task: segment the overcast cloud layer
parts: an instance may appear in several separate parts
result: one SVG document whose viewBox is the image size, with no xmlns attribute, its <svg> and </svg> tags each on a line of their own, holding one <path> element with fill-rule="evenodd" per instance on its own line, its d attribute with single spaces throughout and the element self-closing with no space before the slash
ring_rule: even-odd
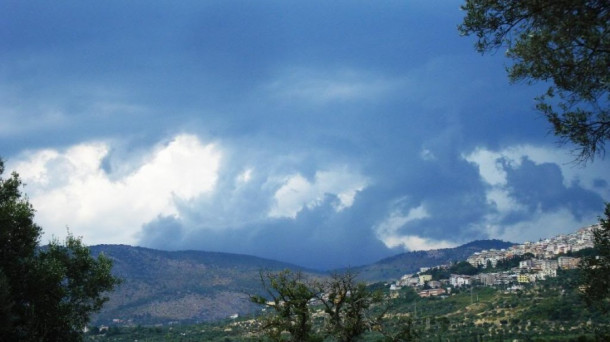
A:
<svg viewBox="0 0 610 342">
<path fill-rule="evenodd" d="M 460 1 L 298 1 L 167 1 L 41 2 L 1 1 L 0 8 L 0 152 L 10 170 L 16 170 L 27 184 L 25 191 L 37 211 L 36 221 L 44 228 L 43 244 L 52 237 L 63 238 L 68 229 L 89 244 L 118 243 L 173 250 L 192 249 L 252 254 L 322 269 L 368 263 L 404 251 L 456 246 L 474 239 L 495 238 L 519 242 L 547 237 L 595 223 L 605 201 L 610 201 L 608 161 L 600 159 L 585 167 L 572 164 L 571 146 L 558 147 L 545 120 L 534 110 L 534 99 L 545 85 L 509 84 L 505 73 L 506 60 L 502 51 L 481 57 L 473 50 L 473 40 L 459 36 L 456 29 L 461 20 Z"/>
</svg>

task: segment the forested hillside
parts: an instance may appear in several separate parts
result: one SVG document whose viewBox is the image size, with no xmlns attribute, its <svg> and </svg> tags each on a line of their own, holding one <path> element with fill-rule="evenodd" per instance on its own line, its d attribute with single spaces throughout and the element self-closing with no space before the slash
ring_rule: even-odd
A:
<svg viewBox="0 0 610 342">
<path fill-rule="evenodd" d="M 179 251 L 173 252 L 121 245 L 100 245 L 91 247 L 92 253 L 96 255 L 103 253 L 114 262 L 113 273 L 123 279 L 123 283 L 110 296 L 110 300 L 95 318 L 95 324 L 110 324 L 114 319 L 117 324 L 142 324 L 167 323 L 172 321 L 187 322 L 212 321 L 222 319 L 234 314 L 243 314 L 252 312 L 255 308 L 248 300 L 248 295 L 260 290 L 259 270 L 304 269 L 295 265 L 244 255 L 195 251 Z M 308 273 L 318 275 L 313 270 Z"/>
</svg>

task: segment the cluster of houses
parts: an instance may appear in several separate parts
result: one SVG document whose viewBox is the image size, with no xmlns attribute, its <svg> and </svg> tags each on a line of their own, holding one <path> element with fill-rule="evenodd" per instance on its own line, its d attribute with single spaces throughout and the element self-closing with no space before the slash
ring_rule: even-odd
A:
<svg viewBox="0 0 610 342">
<path fill-rule="evenodd" d="M 540 259 L 551 259 L 555 258 L 559 255 L 584 249 L 593 247 L 593 231 L 599 227 L 599 225 L 593 225 L 579 229 L 575 233 L 560 235 L 535 242 L 526 242 L 522 244 L 514 245 L 506 249 L 497 250 L 493 249 L 475 253 L 466 260 L 475 267 L 481 266 L 484 268 L 490 265 L 495 268 L 498 261 L 510 258 L 514 256 L 520 256 L 529 253 Z"/>
<path fill-rule="evenodd" d="M 452 288 L 457 288 L 474 284 L 480 284 L 490 286 L 513 285 L 516 289 L 521 284 L 533 282 L 551 277 L 557 277 L 557 269 L 572 269 L 577 267 L 581 259 L 562 255 L 567 252 L 580 250 L 593 247 L 593 232 L 599 225 L 594 225 L 582 228 L 573 234 L 562 235 L 532 243 L 528 242 L 505 249 L 499 250 L 487 250 L 476 253 L 467 259 L 472 266 L 485 268 L 489 266 L 495 267 L 499 261 L 516 256 L 522 256 L 527 253 L 531 253 L 535 258 L 520 261 L 519 265 L 508 271 L 493 273 L 481 273 L 474 275 L 451 274 L 449 279 L 433 280 L 431 275 L 423 273 L 430 269 L 422 267 L 418 273 L 405 275 L 389 287 L 393 293 L 405 286 L 417 288 L 420 297 L 443 296 L 448 295 Z M 437 268 L 448 268 L 448 265 L 437 266 Z"/>
</svg>

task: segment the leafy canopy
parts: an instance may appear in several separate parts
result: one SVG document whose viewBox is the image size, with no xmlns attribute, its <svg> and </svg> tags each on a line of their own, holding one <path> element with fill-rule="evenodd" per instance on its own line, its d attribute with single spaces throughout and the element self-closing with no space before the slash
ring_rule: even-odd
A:
<svg viewBox="0 0 610 342">
<path fill-rule="evenodd" d="M 356 281 L 356 274 L 351 272 L 333 274 L 329 279 L 324 281 L 308 279 L 300 272 L 287 270 L 277 273 L 261 273 L 261 280 L 266 296 L 255 295 L 250 297 L 253 302 L 271 309 L 269 314 L 262 316 L 261 323 L 261 329 L 267 338 L 274 341 L 319 341 L 327 337 L 340 342 L 346 342 L 353 341 L 366 332 L 378 327 L 385 311 L 373 316 L 371 308 L 384 299 L 380 291 L 371 291 L 364 283 Z M 313 316 L 324 316 L 323 326 L 315 326 Z"/>
<path fill-rule="evenodd" d="M 8 179 L 3 179 L 4 165 L 0 158 L 0 341 L 81 341 L 83 329 L 89 321 L 91 313 L 98 311 L 108 299 L 105 293 L 112 290 L 121 281 L 111 274 L 112 261 L 101 254 L 97 259 L 92 257 L 88 248 L 82 244 L 80 239 L 69 235 L 63 243 L 54 240 L 47 246 L 39 247 L 39 241 L 42 230 L 34 221 L 34 209 L 21 192 L 22 182 L 15 172 Z"/>
<path fill-rule="evenodd" d="M 313 339 L 311 314 L 309 306 L 309 302 L 314 298 L 313 285 L 306 280 L 301 272 L 293 272 L 289 270 L 285 270 L 276 274 L 272 273 L 260 273 L 261 282 L 267 294 L 266 297 L 258 295 L 251 296 L 251 301 L 257 304 L 266 306 L 271 309 L 273 313 L 263 318 L 261 327 L 268 337 L 275 341 L 282 341 L 282 333 L 286 330 L 294 341 L 308 341 Z"/>
<path fill-rule="evenodd" d="M 349 342 L 354 340 L 369 330 L 379 327 L 386 310 L 383 310 L 376 315 L 372 314 L 371 309 L 374 305 L 382 302 L 383 296 L 380 291 L 371 291 L 365 283 L 356 281 L 357 274 L 348 270 L 344 273 L 336 273 L 332 274 L 331 279 L 322 283 L 318 283 L 318 298 L 322 304 L 323 310 L 326 315 L 325 328 L 326 334 L 334 337 L 337 341 L 344 342 Z"/>
<path fill-rule="evenodd" d="M 580 161 L 592 160 L 596 155 L 603 155 L 605 143 L 610 137 L 610 3 L 606 0 L 467 0 L 461 8 L 467 13 L 458 29 L 462 35 L 477 37 L 475 47 L 481 53 L 493 51 L 505 46 L 507 56 L 515 62 L 507 69 L 511 80 L 543 81 L 552 84 L 545 93 L 537 98 L 537 109 L 543 113 L 552 125 L 554 134 L 564 142 L 573 142 L 577 147 L 577 154 Z"/>
</svg>

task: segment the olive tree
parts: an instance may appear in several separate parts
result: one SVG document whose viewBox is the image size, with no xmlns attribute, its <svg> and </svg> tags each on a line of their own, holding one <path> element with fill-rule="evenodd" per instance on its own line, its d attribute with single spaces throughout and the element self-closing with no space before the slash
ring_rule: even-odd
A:
<svg viewBox="0 0 610 342">
<path fill-rule="evenodd" d="M 261 321 L 263 331 L 268 338 L 275 341 L 282 341 L 286 339 L 293 341 L 308 341 L 321 340 L 325 337 L 330 337 L 334 340 L 345 342 L 353 341 L 367 331 L 380 326 L 379 322 L 385 311 L 381 311 L 374 316 L 370 311 L 376 303 L 381 302 L 383 298 L 381 293 L 371 291 L 364 283 L 356 281 L 356 274 L 351 272 L 341 273 L 336 273 L 325 280 L 306 278 L 302 273 L 287 270 L 277 273 L 261 273 L 261 281 L 266 294 L 251 296 L 251 300 L 255 303 L 266 306 L 270 311 L 267 315 L 263 315 Z M 324 317 L 324 326 L 314 326 L 312 318 L 314 311 Z"/>
<path fill-rule="evenodd" d="M 309 303 L 315 296 L 313 284 L 306 279 L 301 272 L 293 272 L 289 270 L 285 270 L 278 273 L 265 272 L 260 272 L 260 279 L 266 295 L 255 295 L 250 297 L 252 302 L 265 306 L 272 311 L 269 315 L 263 316 L 262 323 L 262 329 L 269 338 L 276 341 L 282 341 L 284 332 L 288 332 L 290 340 L 297 341 L 307 341 L 313 338 L 312 333 L 311 310 L 310 312 Z"/>
<path fill-rule="evenodd" d="M 69 235 L 64 242 L 54 240 L 47 246 L 40 246 L 39 242 L 42 230 L 34 221 L 34 208 L 21 192 L 22 183 L 17 173 L 13 173 L 9 178 L 3 178 L 4 164 L 0 158 L 0 341 L 82 341 L 83 330 L 90 319 L 90 315 L 99 310 L 108 299 L 106 294 L 119 284 L 120 280 L 111 274 L 112 261 L 103 255 L 96 258 L 92 257 L 88 248 L 82 244 L 81 239 Z"/>
<path fill-rule="evenodd" d="M 357 274 L 348 271 L 344 273 L 336 273 L 332 275 L 330 279 L 318 285 L 318 298 L 323 305 L 323 309 L 326 314 L 325 330 L 327 334 L 342 342 L 349 342 L 354 340 L 365 332 L 379 326 L 379 322 L 386 310 L 383 310 L 377 315 L 372 314 L 370 310 L 374 305 L 383 301 L 382 293 L 377 291 L 375 292 L 370 291 L 365 283 L 356 281 Z"/>
</svg>

